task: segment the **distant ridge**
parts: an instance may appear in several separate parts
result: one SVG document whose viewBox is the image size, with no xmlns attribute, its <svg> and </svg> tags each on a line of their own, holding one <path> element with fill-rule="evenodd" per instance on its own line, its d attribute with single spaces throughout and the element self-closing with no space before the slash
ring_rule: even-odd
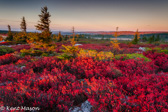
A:
<svg viewBox="0 0 168 112">
<path fill-rule="evenodd" d="M 86 33 L 99 34 L 110 35 L 112 35 L 116 32 L 114 31 L 109 32 L 101 31 L 96 32 L 98 31 L 91 32 L 93 31 L 87 31 L 89 32 L 84 32 Z M 163 31 L 140 31 L 139 34 L 153 34 L 164 33 L 168 33 L 168 30 L 167 32 Z M 133 35 L 136 33 L 133 31 L 118 31 L 118 34 L 121 35 Z"/>
<path fill-rule="evenodd" d="M 112 35 L 116 32 L 114 31 L 77 31 L 74 33 L 83 34 L 99 34 L 108 35 Z M 157 34 L 164 33 L 168 33 L 168 30 L 167 32 L 165 31 L 140 31 L 139 34 Z M 118 31 L 118 34 L 121 35 L 134 35 L 135 33 L 135 31 Z M 72 32 L 64 31 L 66 32 L 62 31 L 60 32 L 63 34 L 69 35 L 73 33 Z M 9 32 L 6 30 L 0 30 L 0 34 L 6 34 Z M 58 34 L 59 31 L 52 31 L 53 34 Z M 14 32 L 20 32 L 18 31 L 11 31 Z M 31 31 L 34 32 L 36 31 Z"/>
</svg>

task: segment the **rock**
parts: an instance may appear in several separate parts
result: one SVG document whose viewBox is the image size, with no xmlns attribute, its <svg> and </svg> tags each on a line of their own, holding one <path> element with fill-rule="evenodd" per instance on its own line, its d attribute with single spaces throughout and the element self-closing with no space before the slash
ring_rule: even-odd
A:
<svg viewBox="0 0 168 112">
<path fill-rule="evenodd" d="M 139 50 L 146 51 L 146 48 L 144 47 L 139 47 Z"/>
<path fill-rule="evenodd" d="M 82 46 L 82 44 L 76 44 L 73 46 Z"/>
<path fill-rule="evenodd" d="M 80 107 L 74 106 L 76 107 L 72 107 L 68 110 L 71 112 L 91 112 L 91 110 L 92 106 L 88 100 L 87 100 L 83 103 L 82 104 Z"/>
</svg>

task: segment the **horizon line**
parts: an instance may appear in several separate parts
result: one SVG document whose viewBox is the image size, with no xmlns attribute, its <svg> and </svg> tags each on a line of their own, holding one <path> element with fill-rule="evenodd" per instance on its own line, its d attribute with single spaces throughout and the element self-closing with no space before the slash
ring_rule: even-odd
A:
<svg viewBox="0 0 168 112">
<path fill-rule="evenodd" d="M 74 32 L 117 32 L 114 30 L 115 31 L 111 31 L 109 30 L 110 31 L 102 30 L 88 30 L 82 31 L 84 30 L 80 31 L 82 30 L 77 30 Z M 168 32 L 168 29 L 167 31 L 163 30 L 158 31 L 156 30 L 139 30 L 139 32 Z M 51 30 L 51 32 L 71 32 L 71 29 L 70 31 L 66 30 L 61 30 L 63 31 L 59 30 Z M 119 30 L 121 31 L 117 31 L 120 32 L 136 32 L 136 30 Z M 41 31 L 35 30 L 27 30 L 27 32 L 39 32 Z M 12 30 L 12 32 L 21 32 L 21 30 Z M 9 30 L 4 30 L 0 29 L 0 31 L 7 31 Z"/>
</svg>

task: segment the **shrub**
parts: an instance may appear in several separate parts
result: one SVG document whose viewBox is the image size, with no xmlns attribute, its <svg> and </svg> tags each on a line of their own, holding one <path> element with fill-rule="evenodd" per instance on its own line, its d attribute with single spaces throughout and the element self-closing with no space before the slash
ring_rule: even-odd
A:
<svg viewBox="0 0 168 112">
<path fill-rule="evenodd" d="M 120 60 L 116 60 L 114 61 L 115 65 L 118 69 L 122 71 L 123 75 L 129 77 L 141 75 L 139 76 L 143 76 L 143 75 L 148 73 L 149 74 L 156 73 L 158 69 L 158 68 L 153 61 L 149 62 L 145 62 L 143 59 L 137 60 L 131 59 L 129 59 L 124 61 Z"/>
<path fill-rule="evenodd" d="M 86 50 L 80 49 L 79 54 L 78 52 L 78 57 L 91 57 L 98 60 L 112 60 L 114 56 L 115 55 L 111 52 L 107 52 L 103 51 L 98 52 L 95 50 Z"/>
<path fill-rule="evenodd" d="M 151 59 L 154 63 L 156 65 L 159 67 L 158 71 L 161 71 L 168 72 L 168 55 L 164 53 L 157 53 L 152 51 L 149 51 L 142 53 L 147 57 Z"/>
<path fill-rule="evenodd" d="M 14 36 L 14 41 L 22 43 L 26 43 L 27 41 L 27 34 L 22 32 L 18 33 L 17 32 Z"/>
<path fill-rule="evenodd" d="M 3 39 L 3 38 L 0 34 L 0 41 L 4 40 Z"/>
<path fill-rule="evenodd" d="M 0 56 L 0 65 L 3 65 L 15 62 L 19 59 L 18 58 L 10 54 L 6 54 L 2 56 Z"/>
<path fill-rule="evenodd" d="M 116 38 L 115 40 L 110 41 L 111 45 L 110 45 L 113 49 L 117 49 L 117 50 L 121 48 L 119 46 L 120 42 L 119 44 Z"/>
<path fill-rule="evenodd" d="M 27 49 L 29 50 L 23 49 L 21 51 L 20 49 L 21 55 L 22 56 L 28 55 L 35 56 L 39 56 L 43 54 L 43 51 L 39 50 Z"/>
<path fill-rule="evenodd" d="M 121 54 L 114 56 L 116 57 L 114 58 L 118 60 L 122 58 L 122 60 L 133 59 L 139 59 L 140 58 L 145 60 L 143 61 L 151 61 L 151 60 L 143 55 L 143 54 L 134 53 L 132 54 Z"/>
<path fill-rule="evenodd" d="M 46 53 L 42 53 L 41 56 L 48 56 L 50 55 Z"/>
<path fill-rule="evenodd" d="M 10 53 L 13 53 L 14 51 L 15 50 L 9 47 L 4 46 L 0 46 L 0 56 L 3 55 Z"/>
<path fill-rule="evenodd" d="M 97 51 L 95 50 L 88 50 L 80 49 L 78 55 L 78 57 L 94 57 L 92 58 L 96 57 L 97 53 Z"/>
<path fill-rule="evenodd" d="M 127 111 L 134 112 L 146 112 L 150 111 L 155 112 L 167 112 L 168 99 L 167 95 L 167 91 L 168 73 L 159 72 L 155 75 L 155 71 L 157 68 L 154 61 L 158 59 L 162 59 L 161 63 L 165 61 L 167 55 L 163 53 L 154 53 L 150 52 L 146 55 L 154 60 L 150 62 L 145 62 L 142 60 L 137 60 L 131 59 L 123 61 L 122 60 L 106 61 L 95 60 L 91 58 L 77 58 L 70 60 L 59 60 L 53 57 L 43 57 L 40 59 L 35 61 L 33 60 L 37 58 L 28 57 L 24 57 L 19 60 L 13 65 L 11 60 L 11 56 L 9 61 L 7 56 L 0 56 L 0 60 L 2 57 L 6 60 L 12 64 L 7 65 L 0 65 L 0 102 L 3 107 L 7 105 L 12 107 L 15 106 L 38 107 L 40 108 L 40 111 L 63 112 L 74 111 L 76 106 L 82 105 L 86 101 L 91 104 L 91 111 L 96 112 L 129 112 Z"/>
<path fill-rule="evenodd" d="M 10 47 L 16 51 L 20 52 L 20 50 L 25 49 L 30 49 L 30 46 L 28 45 L 17 45 Z"/>
<path fill-rule="evenodd" d="M 112 52 L 106 52 L 100 51 L 102 52 L 98 52 L 96 58 L 99 60 L 112 60 L 114 56 Z"/>
<path fill-rule="evenodd" d="M 163 53 L 168 54 L 168 49 L 164 49 L 159 52 Z"/>
<path fill-rule="evenodd" d="M 65 53 L 62 54 L 56 57 L 59 59 L 66 60 L 72 59 L 74 57 L 70 55 L 68 55 Z"/>
<path fill-rule="evenodd" d="M 62 50 L 64 53 L 67 53 L 65 54 L 70 56 L 68 57 L 73 57 L 73 58 L 77 57 L 77 53 L 79 50 L 78 46 L 75 46 L 76 40 L 75 42 L 75 38 L 72 38 L 71 40 L 71 44 L 72 45 L 68 46 L 63 45 L 61 46 L 65 48 Z"/>
<path fill-rule="evenodd" d="M 146 48 L 146 51 L 150 51 L 159 53 L 163 53 L 168 54 L 168 49 L 166 48 L 154 47 L 156 48 Z"/>
<path fill-rule="evenodd" d="M 95 77 L 96 79 L 104 77 L 111 79 L 114 79 L 119 77 L 123 75 L 122 74 L 120 70 L 113 65 L 115 64 L 113 64 L 109 61 L 105 61 L 95 60 L 92 58 L 88 58 L 88 57 L 86 58 L 79 58 L 73 59 L 71 63 L 69 63 L 65 64 L 65 66 L 66 70 L 72 74 L 73 74 L 79 79 L 90 78 Z"/>
</svg>

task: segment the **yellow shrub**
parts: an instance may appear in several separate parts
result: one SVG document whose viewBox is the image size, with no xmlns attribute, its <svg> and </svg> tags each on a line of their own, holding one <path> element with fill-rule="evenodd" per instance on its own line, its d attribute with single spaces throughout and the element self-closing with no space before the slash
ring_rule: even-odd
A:
<svg viewBox="0 0 168 112">
<path fill-rule="evenodd" d="M 96 57 L 97 53 L 97 51 L 95 50 L 85 50 L 81 49 L 78 54 L 79 57 Z"/>
<path fill-rule="evenodd" d="M 105 51 L 98 52 L 95 50 L 86 50 L 80 49 L 79 54 L 78 52 L 78 57 L 92 57 L 99 60 L 109 60 L 113 59 L 114 55 L 112 52 L 103 52 Z"/>
<path fill-rule="evenodd" d="M 64 49 L 63 52 L 66 53 L 68 54 L 66 55 L 72 55 L 70 56 L 76 57 L 77 55 L 77 53 L 79 50 L 78 46 L 75 46 L 75 42 L 76 43 L 74 38 L 72 38 L 71 41 L 71 46 L 67 46 L 63 45 L 61 46 L 65 48 Z"/>
<path fill-rule="evenodd" d="M 15 33 L 14 36 L 14 41 L 19 42 L 26 42 L 27 38 L 27 34 L 22 32 L 18 32 L 20 33 Z"/>
<path fill-rule="evenodd" d="M 21 49 L 20 52 L 23 53 L 29 53 L 30 50 L 25 49 Z"/>
<path fill-rule="evenodd" d="M 120 43 L 119 44 L 117 40 L 112 40 L 114 41 L 110 41 L 111 45 L 112 48 L 116 49 L 120 49 L 119 45 Z"/>
<path fill-rule="evenodd" d="M 1 37 L 0 35 L 0 41 L 4 40 L 3 39 L 2 35 Z"/>
<path fill-rule="evenodd" d="M 118 40 L 117 39 L 118 35 L 119 37 L 118 32 L 118 27 L 116 27 L 116 32 L 114 34 L 115 39 L 109 42 L 112 44 L 109 46 L 116 50 L 119 50 L 120 49 Z"/>
<path fill-rule="evenodd" d="M 97 59 L 100 60 L 109 60 L 113 59 L 114 55 L 112 52 L 106 52 L 102 51 L 97 54 Z"/>
</svg>

